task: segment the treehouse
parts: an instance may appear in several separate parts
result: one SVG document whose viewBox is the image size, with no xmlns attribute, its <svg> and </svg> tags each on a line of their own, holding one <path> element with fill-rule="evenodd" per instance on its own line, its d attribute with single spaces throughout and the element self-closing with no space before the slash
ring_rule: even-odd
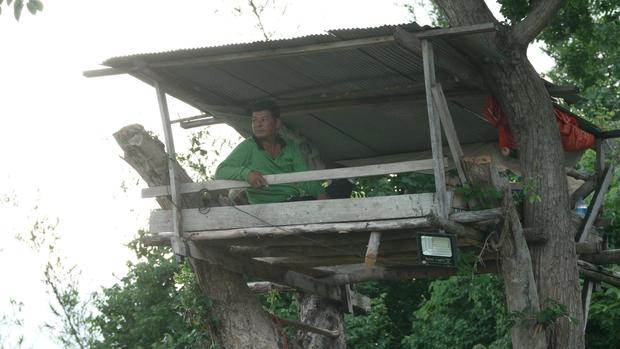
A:
<svg viewBox="0 0 620 349">
<path fill-rule="evenodd" d="M 492 24 L 440 29 L 421 27 L 414 23 L 398 26 L 340 30 L 299 38 L 118 57 L 103 62 L 108 68 L 84 72 L 89 77 L 127 73 L 155 87 L 164 127 L 166 156 L 155 158 L 145 152 L 164 152 L 160 143 L 132 125 L 115 135 L 126 153 L 144 151 L 143 160 L 132 164 L 151 186 L 143 190 L 143 198 L 157 198 L 163 209 L 151 213 L 148 244 L 169 244 L 177 255 L 203 260 L 236 273 L 241 273 L 343 303 L 348 309 L 369 307 L 363 299 L 349 285 L 368 280 L 435 278 L 455 274 L 454 261 L 458 249 L 480 252 L 490 231 L 498 230 L 504 214 L 500 203 L 489 209 L 478 209 L 471 199 L 468 204 L 454 194 L 454 189 L 468 182 L 494 188 L 505 184 L 497 174 L 497 167 L 519 171 L 518 159 L 502 154 L 498 141 L 498 131 L 482 113 L 489 93 L 484 89 L 479 72 L 466 58 L 474 52 L 494 55 L 467 38 L 496 29 Z M 226 123 L 245 136 L 251 136 L 248 106 L 259 99 L 272 99 L 280 105 L 285 134 L 299 143 L 313 171 L 265 176 L 270 184 L 316 181 L 415 172 L 433 174 L 435 192 L 371 197 L 249 205 L 221 204 L 228 190 L 248 187 L 247 182 L 220 180 L 194 183 L 175 160 L 175 151 L 171 128 L 176 123 L 185 128 Z M 587 279 L 620 284 L 617 275 L 589 262 L 602 264 L 604 242 L 595 231 L 604 221 L 597 219 L 603 196 L 609 186 L 612 169 L 602 164 L 607 141 L 599 138 L 595 146 L 598 157 L 598 174 L 591 176 L 569 169 L 566 174 L 581 180 L 572 200 L 595 193 L 584 219 L 574 215 L 577 250 L 582 256 L 581 272 Z M 170 95 L 204 112 L 199 116 L 170 121 L 166 97 Z M 576 88 L 545 83 L 551 96 L 571 104 L 579 98 Z M 495 253 L 480 253 L 484 263 L 478 272 L 497 272 Z M 600 134 L 600 129 L 573 115 L 580 129 L 592 135 Z M 543 233 L 525 230 L 525 238 L 532 244 L 546 240 Z M 587 282 L 584 296 L 589 300 L 594 282 Z M 580 154 L 567 154 L 568 161 Z M 517 191 L 520 184 L 511 184 Z"/>
</svg>

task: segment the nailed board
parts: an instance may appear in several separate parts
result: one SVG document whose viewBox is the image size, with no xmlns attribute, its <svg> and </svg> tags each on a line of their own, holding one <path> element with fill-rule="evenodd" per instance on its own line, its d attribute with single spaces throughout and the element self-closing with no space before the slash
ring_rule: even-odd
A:
<svg viewBox="0 0 620 349">
<path fill-rule="evenodd" d="M 426 216 L 435 210 L 435 193 L 416 194 L 356 199 L 342 199 L 251 205 L 231 207 L 213 207 L 203 214 L 199 209 L 186 209 L 182 211 L 183 232 L 231 229 L 253 227 L 281 226 L 320 223 L 384 220 Z M 173 230 L 171 210 L 156 210 L 151 212 L 150 223 L 150 233 L 168 232 Z"/>
</svg>

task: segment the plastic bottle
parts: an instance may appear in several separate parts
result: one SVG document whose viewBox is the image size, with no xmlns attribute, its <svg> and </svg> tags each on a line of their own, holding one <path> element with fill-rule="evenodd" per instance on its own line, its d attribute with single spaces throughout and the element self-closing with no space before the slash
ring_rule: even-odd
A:
<svg viewBox="0 0 620 349">
<path fill-rule="evenodd" d="M 588 207 L 587 205 L 584 201 L 582 197 L 579 197 L 576 202 L 575 207 L 575 213 L 581 217 L 584 218 L 587 212 Z"/>
</svg>

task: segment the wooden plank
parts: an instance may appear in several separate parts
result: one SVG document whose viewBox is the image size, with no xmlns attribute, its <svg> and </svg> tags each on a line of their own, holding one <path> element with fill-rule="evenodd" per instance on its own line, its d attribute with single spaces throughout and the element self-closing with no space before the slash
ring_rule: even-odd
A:
<svg viewBox="0 0 620 349">
<path fill-rule="evenodd" d="M 192 120 L 184 121 L 180 122 L 180 127 L 184 129 L 189 129 L 197 127 L 215 125 L 224 123 L 224 120 L 215 118 L 214 117 L 210 117 L 208 118 L 200 119 L 196 120 Z"/>
<path fill-rule="evenodd" d="M 459 139 L 454 126 L 452 117 L 442 88 L 440 83 L 438 83 L 431 88 L 434 104 L 440 118 L 442 127 L 446 136 L 452 156 L 455 167 L 456 167 L 461 184 L 465 184 L 467 180 L 462 162 L 463 154 Z"/>
<path fill-rule="evenodd" d="M 323 180 L 332 179 L 351 178 L 407 172 L 411 172 L 427 170 L 434 168 L 434 163 L 432 159 L 424 159 L 426 160 L 405 161 L 388 164 L 381 164 L 332 169 L 308 171 L 267 175 L 263 175 L 270 185 Z M 228 180 L 216 180 L 212 181 L 193 183 L 183 183 L 180 188 L 180 194 L 196 192 L 204 189 L 209 190 L 218 190 L 250 187 L 249 183 L 244 181 Z M 142 197 L 146 198 L 170 195 L 169 190 L 167 186 L 146 188 L 142 190 Z"/>
<path fill-rule="evenodd" d="M 479 72 L 469 63 L 467 59 L 460 54 L 455 50 L 451 50 L 450 55 L 439 54 L 436 58 L 436 64 L 439 69 L 450 73 L 457 77 L 464 82 L 478 87 L 482 86 L 482 81 Z M 422 40 L 417 37 L 415 33 L 411 33 L 401 29 L 397 29 L 394 34 L 397 43 L 403 47 L 419 56 L 423 56 L 421 45 Z"/>
<path fill-rule="evenodd" d="M 378 197 L 358 199 L 342 199 L 279 203 L 225 207 L 213 207 L 203 214 L 200 209 L 186 209 L 182 211 L 183 225 L 183 231 L 198 231 L 277 226 L 324 223 L 333 222 L 347 222 L 425 217 L 435 209 L 434 199 L 436 195 L 431 193 Z M 150 226 L 150 232 L 155 233 L 173 231 L 170 210 L 156 210 L 151 213 Z"/>
<path fill-rule="evenodd" d="M 371 232 L 368 243 L 367 248 L 365 255 L 365 264 L 370 267 L 374 266 L 376 264 L 379 248 L 381 241 L 381 232 Z"/>
<path fill-rule="evenodd" d="M 579 230 L 576 240 L 578 242 L 585 242 L 588 236 L 589 231 L 593 226 L 603 202 L 604 195 L 606 194 L 611 182 L 613 175 L 613 166 L 609 166 L 605 171 L 603 176 L 591 202 L 589 206 L 585 217 Z"/>
<path fill-rule="evenodd" d="M 338 331 L 334 330 L 330 330 L 317 327 L 306 324 L 299 321 L 287 319 L 271 314 L 272 316 L 284 325 L 292 326 L 302 331 L 312 332 L 333 338 L 337 338 L 340 335 Z"/>
<path fill-rule="evenodd" d="M 620 273 L 609 270 L 592 264 L 581 260 L 579 260 L 578 263 L 579 271 L 581 275 L 592 280 L 600 282 L 604 282 L 610 285 L 620 288 Z"/>
<path fill-rule="evenodd" d="M 438 267 L 428 267 L 430 266 L 418 267 L 399 268 L 380 266 L 368 267 L 364 264 L 352 264 L 354 265 L 323 267 L 319 269 L 333 271 L 333 275 L 321 278 L 319 279 L 326 283 L 334 285 L 342 285 L 374 280 L 389 280 L 422 279 L 432 279 L 451 276 L 456 274 L 456 270 L 452 268 Z"/>
<path fill-rule="evenodd" d="M 193 242 L 188 242 L 188 246 L 190 254 L 193 258 L 201 259 L 212 264 L 218 265 L 225 269 L 236 273 L 252 275 L 268 281 L 285 284 L 301 291 L 318 295 L 330 299 L 334 301 L 341 302 L 342 296 L 340 289 L 307 275 L 278 266 L 273 265 L 260 261 L 232 256 L 218 249 L 207 246 L 198 246 Z"/>
<path fill-rule="evenodd" d="M 601 265 L 616 264 L 620 264 L 620 249 L 613 249 L 611 250 L 602 250 L 596 251 L 592 253 L 586 254 L 582 254 L 578 257 L 583 260 L 594 264 Z"/>
<path fill-rule="evenodd" d="M 434 55 L 432 44 L 427 40 L 422 40 L 421 44 L 422 48 L 423 66 L 424 70 L 426 93 L 427 105 L 430 133 L 432 153 L 433 153 L 435 186 L 437 195 L 437 214 L 441 217 L 447 217 L 448 213 L 445 178 L 444 168 L 445 169 L 441 136 L 441 127 L 439 117 L 435 108 L 432 93 L 432 87 L 436 84 L 435 75 Z"/>
<path fill-rule="evenodd" d="M 581 297 L 582 295 L 582 323 L 581 323 L 583 331 L 585 332 L 587 324 L 590 307 L 591 299 L 595 284 L 595 282 L 591 280 L 586 278 L 583 285 L 582 292 Z"/>
<path fill-rule="evenodd" d="M 496 31 L 498 28 L 496 23 L 489 23 L 476 24 L 472 25 L 460 26 L 446 28 L 434 29 L 417 32 L 415 34 L 419 39 L 430 38 L 459 35 L 468 35 L 487 32 Z"/>
<path fill-rule="evenodd" d="M 181 238 L 183 230 L 182 231 L 183 224 L 181 212 L 181 197 L 178 190 L 179 186 L 176 162 L 176 155 L 170 121 L 166 97 L 165 93 L 158 82 L 155 82 L 155 86 L 161 117 L 164 134 L 166 150 L 166 154 L 168 159 L 168 169 L 171 197 L 173 205 L 170 214 L 171 223 L 175 236 L 171 237 L 171 245 L 173 250 L 176 255 L 181 256 L 186 255 L 188 251 Z"/>
</svg>

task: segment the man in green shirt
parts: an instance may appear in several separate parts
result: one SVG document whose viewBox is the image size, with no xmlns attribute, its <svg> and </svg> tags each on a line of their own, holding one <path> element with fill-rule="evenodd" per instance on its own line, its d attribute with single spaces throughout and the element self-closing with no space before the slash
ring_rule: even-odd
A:
<svg viewBox="0 0 620 349">
<path fill-rule="evenodd" d="M 252 107 L 252 128 L 253 136 L 244 140 L 231 153 L 218 167 L 215 174 L 215 179 L 224 179 L 245 180 L 252 186 L 246 190 L 248 200 L 251 204 L 293 201 L 310 197 L 316 199 L 325 199 L 330 198 L 319 182 L 306 182 L 286 184 L 269 185 L 262 175 L 307 171 L 309 169 L 298 146 L 294 141 L 280 137 L 277 132 L 280 123 L 279 114 L 279 107 L 271 101 L 262 101 Z"/>
</svg>

